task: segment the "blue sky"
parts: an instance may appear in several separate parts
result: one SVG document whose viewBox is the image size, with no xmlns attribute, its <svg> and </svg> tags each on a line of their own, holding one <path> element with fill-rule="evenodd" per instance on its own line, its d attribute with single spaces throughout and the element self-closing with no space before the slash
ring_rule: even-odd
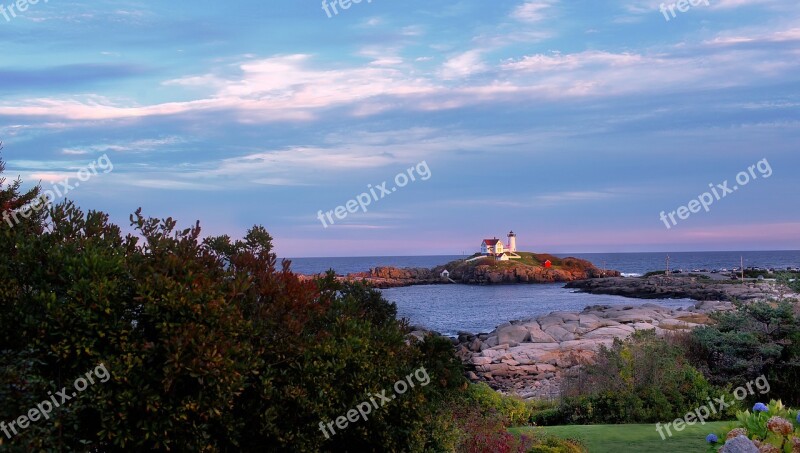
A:
<svg viewBox="0 0 800 453">
<path fill-rule="evenodd" d="M 8 176 L 20 175 L 27 183 L 49 185 L 106 154 L 115 169 L 95 176 L 68 194 L 84 208 L 108 211 L 115 222 L 127 228 L 129 214 L 141 206 L 148 216 L 177 218 L 184 226 L 200 219 L 205 234 L 241 236 L 250 225 L 262 224 L 273 234 L 280 257 L 451 254 L 477 250 L 481 239 L 516 230 L 520 249 L 544 252 L 615 252 L 638 251 L 800 249 L 800 5 L 794 0 L 709 0 L 665 20 L 658 0 L 487 2 L 363 1 L 329 18 L 318 1 L 160 2 L 50 0 L 0 19 L 0 133 Z M 419 179 L 324 229 L 318 217 L 366 191 L 424 161 L 430 170 L 430 179 Z M 735 176 L 765 158 L 773 171 L 768 179 L 757 172 L 748 185 L 668 228 L 658 216 L 676 210 L 715 185 Z"/>
</svg>

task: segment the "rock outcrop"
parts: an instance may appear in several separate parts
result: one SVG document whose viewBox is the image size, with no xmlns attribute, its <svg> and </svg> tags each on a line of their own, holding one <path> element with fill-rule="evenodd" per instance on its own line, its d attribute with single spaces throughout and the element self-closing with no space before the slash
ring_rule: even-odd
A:
<svg viewBox="0 0 800 453">
<path fill-rule="evenodd" d="M 347 279 L 354 280 L 366 280 L 376 287 L 382 288 L 417 285 L 445 283 L 442 279 L 430 269 L 422 268 L 406 268 L 384 267 L 376 267 L 367 272 L 356 273 L 348 274 Z"/>
<path fill-rule="evenodd" d="M 367 272 L 352 273 L 345 276 L 335 276 L 338 281 L 362 281 L 367 283 L 376 288 L 387 288 L 420 285 L 452 283 L 451 281 L 444 280 L 430 269 L 422 268 L 406 268 L 384 267 L 376 267 Z M 313 275 L 299 275 L 300 280 L 307 280 L 319 277 L 324 277 L 324 274 L 315 274 Z"/>
<path fill-rule="evenodd" d="M 707 315 L 710 311 L 732 309 L 732 304 L 723 302 L 702 302 L 687 310 L 674 310 L 651 304 L 636 306 L 589 306 L 580 313 L 554 312 L 538 318 L 515 321 L 498 326 L 494 331 L 477 335 L 463 333 L 458 336 L 457 354 L 469 369 L 469 377 L 475 381 L 484 381 L 494 388 L 504 392 L 517 394 L 525 398 L 553 398 L 559 394 L 559 383 L 563 374 L 575 367 L 592 362 L 597 351 L 603 346 L 610 347 L 615 339 L 625 339 L 638 330 L 654 330 L 658 335 L 670 331 L 690 329 L 707 323 L 711 320 Z"/>
<path fill-rule="evenodd" d="M 634 298 L 646 299 L 688 298 L 700 301 L 711 301 L 754 300 L 772 296 L 772 289 L 762 284 L 752 284 L 745 285 L 728 282 L 713 282 L 685 276 L 658 276 L 631 278 L 627 277 L 603 278 L 570 282 L 566 286 L 586 293 L 616 295 Z"/>
<path fill-rule="evenodd" d="M 489 260 L 479 261 L 456 261 L 434 268 L 433 272 L 437 275 L 447 268 L 452 279 L 461 283 L 472 284 L 500 284 L 569 282 L 579 280 L 621 275 L 618 271 L 610 270 L 601 270 L 588 261 L 575 258 L 558 258 L 552 255 L 526 253 L 523 260 L 519 261 L 512 260 L 503 262 L 498 262 Z M 548 260 L 553 263 L 552 267 L 546 267 L 540 264 Z"/>
</svg>

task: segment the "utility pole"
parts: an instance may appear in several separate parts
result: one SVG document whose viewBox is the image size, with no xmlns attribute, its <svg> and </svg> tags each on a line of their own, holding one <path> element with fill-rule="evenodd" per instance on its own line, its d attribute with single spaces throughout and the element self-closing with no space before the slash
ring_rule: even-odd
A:
<svg viewBox="0 0 800 453">
<path fill-rule="evenodd" d="M 745 282 L 744 277 L 743 257 L 744 256 L 740 256 L 741 264 L 741 272 L 742 284 L 744 287 Z"/>
</svg>

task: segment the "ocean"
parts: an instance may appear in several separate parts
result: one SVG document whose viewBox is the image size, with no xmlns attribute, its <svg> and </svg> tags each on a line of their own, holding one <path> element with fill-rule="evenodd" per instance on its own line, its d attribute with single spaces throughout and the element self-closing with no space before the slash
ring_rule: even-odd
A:
<svg viewBox="0 0 800 453">
<path fill-rule="evenodd" d="M 479 333 L 492 331 L 497 325 L 508 321 L 533 318 L 555 311 L 579 312 L 589 305 L 637 305 L 652 303 L 671 308 L 688 307 L 696 303 L 689 299 L 666 299 L 646 300 L 607 295 L 595 295 L 574 292 L 565 288 L 563 283 L 551 284 L 532 284 L 483 286 L 467 285 L 436 285 L 393 288 L 381 290 L 385 298 L 397 305 L 398 317 L 408 318 L 410 323 L 450 336 L 455 336 L 460 332 Z"/>
<path fill-rule="evenodd" d="M 533 284 L 527 285 L 472 286 L 468 285 L 433 285 L 383 289 L 384 297 L 397 305 L 399 317 L 407 318 L 412 324 L 422 326 L 445 335 L 454 336 L 461 332 L 479 333 L 488 332 L 504 322 L 541 316 L 553 311 L 580 311 L 590 305 L 637 305 L 652 303 L 673 308 L 692 306 L 694 301 L 687 299 L 666 299 L 644 300 L 605 295 L 580 294 L 564 288 L 563 284 Z M 766 251 L 762 252 L 687 252 L 669 253 L 671 269 L 731 269 L 740 265 L 740 257 L 744 258 L 745 267 L 756 267 L 782 269 L 800 267 L 800 251 Z M 299 258 L 291 260 L 294 272 L 309 274 L 323 272 L 332 267 L 338 274 L 366 271 L 376 266 L 419 267 L 429 268 L 462 258 L 464 256 L 410 256 L 404 257 Z M 572 256 L 588 260 L 600 267 L 617 270 L 627 275 L 640 275 L 650 271 L 664 269 L 667 253 L 578 253 L 574 254 L 556 254 L 561 257 Z"/>
</svg>

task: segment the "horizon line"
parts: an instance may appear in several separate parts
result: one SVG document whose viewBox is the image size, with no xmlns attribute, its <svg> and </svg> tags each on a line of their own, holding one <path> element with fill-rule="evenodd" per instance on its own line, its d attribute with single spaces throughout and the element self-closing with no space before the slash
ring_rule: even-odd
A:
<svg viewBox="0 0 800 453">
<path fill-rule="evenodd" d="M 746 252 L 750 253 L 755 252 L 800 252 L 800 250 L 792 249 L 784 249 L 782 250 L 692 250 L 652 251 L 630 252 L 546 252 L 540 254 L 561 255 L 580 254 L 584 255 L 599 254 L 641 254 L 664 253 L 741 253 Z M 277 257 L 283 260 L 290 259 L 304 259 L 351 258 L 407 258 L 416 257 L 469 256 L 477 252 L 470 254 L 443 254 L 421 255 L 372 255 L 328 256 L 306 256 L 284 257 Z M 529 253 L 535 253 L 539 254 L 539 252 L 526 252 Z"/>
</svg>

